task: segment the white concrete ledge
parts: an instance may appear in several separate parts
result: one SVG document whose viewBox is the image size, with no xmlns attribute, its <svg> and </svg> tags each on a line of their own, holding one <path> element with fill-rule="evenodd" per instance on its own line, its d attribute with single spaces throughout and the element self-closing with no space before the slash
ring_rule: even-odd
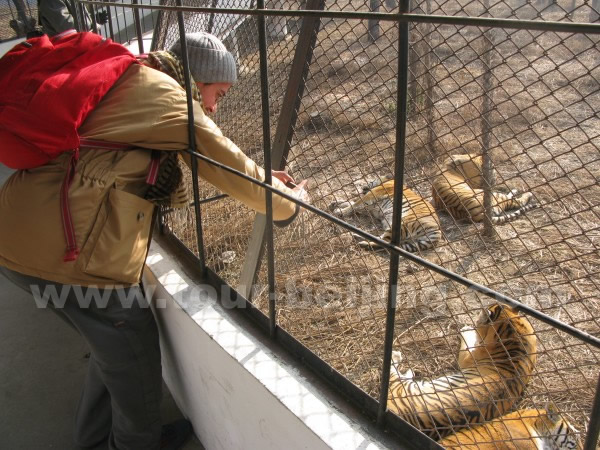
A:
<svg viewBox="0 0 600 450">
<path fill-rule="evenodd" d="M 195 432 L 207 450 L 218 449 L 367 449 L 386 448 L 359 423 L 345 414 L 330 401 L 293 366 L 280 358 L 239 324 L 216 301 L 216 294 L 210 286 L 197 286 L 185 275 L 180 265 L 158 243 L 152 242 L 144 278 L 148 296 L 152 293 L 155 314 L 159 325 L 163 358 L 163 376 L 174 398 L 181 410 L 193 423 Z"/>
</svg>

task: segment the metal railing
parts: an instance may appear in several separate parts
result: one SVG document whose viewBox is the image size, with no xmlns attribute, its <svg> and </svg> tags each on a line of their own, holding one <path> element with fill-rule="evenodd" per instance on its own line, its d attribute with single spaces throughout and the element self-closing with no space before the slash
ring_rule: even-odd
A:
<svg viewBox="0 0 600 450">
<path fill-rule="evenodd" d="M 195 164 L 189 179 L 194 192 L 194 211 L 163 213 L 163 227 L 198 261 L 200 273 L 217 286 L 236 286 L 223 301 L 251 316 L 277 341 L 314 369 L 379 425 L 396 431 L 402 445 L 437 446 L 388 410 L 393 349 L 401 349 L 406 365 L 429 380 L 456 371 L 456 341 L 462 325 L 473 326 L 476 314 L 491 301 L 509 305 L 529 318 L 537 339 L 537 360 L 528 386 L 514 404 L 541 409 L 549 402 L 584 435 L 586 449 L 596 448 L 599 432 L 600 306 L 597 301 L 600 260 L 599 228 L 600 124 L 597 118 L 600 74 L 598 42 L 599 24 L 571 22 L 580 16 L 596 22 L 597 3 L 539 2 L 537 9 L 527 2 L 471 3 L 446 2 L 388 5 L 389 13 L 370 13 L 366 3 L 346 2 L 324 11 L 323 1 L 309 0 L 302 10 L 294 2 L 266 10 L 263 3 L 234 4 L 197 1 L 184 6 L 179 1 L 158 6 L 124 4 L 128 9 L 161 9 L 152 48 L 166 48 L 185 31 L 210 30 L 219 35 L 236 54 L 240 65 L 239 81 L 214 119 L 226 134 L 268 170 L 287 168 L 295 177 L 311 179 L 312 202 L 308 205 L 270 187 L 270 177 L 261 183 L 189 148 L 193 161 L 202 160 L 262 186 L 266 193 L 267 216 L 256 216 L 197 180 Z M 444 175 L 449 155 L 473 153 L 484 157 L 484 225 L 457 218 L 436 205 L 442 237 L 430 250 L 405 251 L 402 220 L 411 220 L 411 210 L 403 210 L 404 184 L 424 199 L 441 194 L 431 184 Z M 363 216 L 341 217 L 326 210 L 329 202 L 359 198 L 360 186 L 387 177 L 394 176 L 392 223 L 379 223 L 386 212 L 373 207 Z M 537 206 L 510 223 L 498 224 L 491 220 L 494 194 L 532 192 Z M 285 230 L 273 230 L 271 197 L 274 192 L 299 205 L 307 211 Z M 362 247 L 347 231 L 386 250 L 382 256 Z M 387 226 L 392 230 L 389 242 L 372 233 Z M 110 5 L 106 2 L 84 1 L 97 7 Z"/>
<path fill-rule="evenodd" d="M 100 33 L 105 36 L 111 36 L 114 41 L 125 44 L 137 39 L 138 32 L 143 35 L 154 30 L 156 25 L 156 17 L 158 12 L 154 10 L 142 10 L 142 14 L 137 21 L 135 15 L 139 11 L 119 6 L 120 1 L 113 1 L 104 8 L 99 8 L 106 10 L 108 14 L 108 22 L 98 27 Z M 26 37 L 27 33 L 33 31 L 38 25 L 38 7 L 36 1 L 28 0 L 0 0 L 0 42 Z M 79 26 L 86 29 L 96 28 L 96 12 L 100 9 L 94 9 L 94 14 L 82 15 L 82 10 L 74 9 L 78 11 Z M 159 0 L 142 0 L 139 4 L 146 5 L 159 4 Z M 79 17 L 83 17 L 85 25 Z M 139 25 L 139 30 L 135 29 Z M 73 0 L 64 0 L 70 2 Z"/>
</svg>

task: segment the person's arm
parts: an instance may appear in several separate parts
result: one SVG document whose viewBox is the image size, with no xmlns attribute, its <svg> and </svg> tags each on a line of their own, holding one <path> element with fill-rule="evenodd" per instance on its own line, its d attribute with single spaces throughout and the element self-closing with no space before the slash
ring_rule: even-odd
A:
<svg viewBox="0 0 600 450">
<path fill-rule="evenodd" d="M 195 123 L 195 135 L 197 150 L 201 154 L 261 181 L 265 180 L 264 169 L 258 165 L 244 154 L 233 142 L 223 135 L 221 131 L 208 116 L 204 114 L 199 103 L 195 103 L 194 111 Z M 198 171 L 199 175 L 220 190 L 235 198 L 260 213 L 265 214 L 265 192 L 263 188 L 234 174 L 199 159 L 198 164 Z M 299 211 L 296 204 L 274 193 L 273 198 L 273 217 L 278 225 L 284 225 L 295 218 Z M 288 194 L 297 196 L 301 195 L 300 189 L 296 191 L 287 188 L 278 178 L 273 177 L 272 186 Z M 184 161 L 191 166 L 191 158 L 189 154 L 183 153 Z"/>
<path fill-rule="evenodd" d="M 187 102 L 185 93 L 172 78 L 153 69 L 135 64 L 118 81 L 82 125 L 79 130 L 80 136 L 112 142 L 128 143 L 135 146 L 159 150 L 185 150 L 188 146 L 188 123 Z M 221 131 L 203 111 L 199 103 L 194 102 L 196 148 L 199 153 L 244 173 L 260 181 L 264 181 L 264 170 L 247 157 L 233 142 L 223 135 Z M 220 190 L 260 213 L 265 213 L 265 189 L 204 161 L 198 161 L 199 175 Z M 294 202 L 273 194 L 273 216 L 280 226 L 293 219 L 299 211 Z M 287 188 L 279 179 L 273 178 L 273 187 L 301 198 L 307 194 L 302 188 L 294 190 Z M 183 151 L 184 161 L 191 165 L 191 156 Z"/>
</svg>

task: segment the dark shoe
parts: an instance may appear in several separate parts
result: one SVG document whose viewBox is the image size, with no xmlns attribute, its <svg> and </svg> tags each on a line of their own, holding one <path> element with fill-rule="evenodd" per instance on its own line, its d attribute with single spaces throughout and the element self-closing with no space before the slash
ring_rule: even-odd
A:
<svg viewBox="0 0 600 450">
<path fill-rule="evenodd" d="M 178 450 L 183 446 L 192 435 L 193 431 L 191 423 L 185 419 L 181 419 L 166 425 L 162 425 L 160 449 L 163 450 Z"/>
</svg>

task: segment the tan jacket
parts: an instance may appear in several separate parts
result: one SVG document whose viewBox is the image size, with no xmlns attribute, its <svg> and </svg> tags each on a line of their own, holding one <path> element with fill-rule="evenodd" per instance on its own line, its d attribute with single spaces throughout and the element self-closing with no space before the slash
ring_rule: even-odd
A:
<svg viewBox="0 0 600 450">
<path fill-rule="evenodd" d="M 64 284 L 108 286 L 115 284 L 137 284 L 145 259 L 154 205 L 141 198 L 147 188 L 145 180 L 151 162 L 151 152 L 145 149 L 178 150 L 187 149 L 187 105 L 185 92 L 170 76 L 141 65 L 132 65 L 87 118 L 79 131 L 82 137 L 130 144 L 141 149 L 125 151 L 85 150 L 81 152 L 74 179 L 69 192 L 69 199 L 80 256 L 74 262 L 62 262 L 66 246 L 62 223 L 59 197 L 70 156 L 66 154 L 39 168 L 15 172 L 0 189 L 0 265 L 21 273 Z M 264 171 L 238 149 L 203 112 L 201 106 L 194 102 L 195 133 L 198 152 L 260 180 L 264 180 Z M 265 209 L 265 193 L 263 189 L 237 176 L 199 160 L 199 174 L 219 189 L 262 214 Z M 281 221 L 292 219 L 297 211 L 294 203 L 274 194 L 273 199 L 274 220 Z M 279 189 L 291 193 L 279 180 L 273 179 L 273 185 Z"/>
</svg>

